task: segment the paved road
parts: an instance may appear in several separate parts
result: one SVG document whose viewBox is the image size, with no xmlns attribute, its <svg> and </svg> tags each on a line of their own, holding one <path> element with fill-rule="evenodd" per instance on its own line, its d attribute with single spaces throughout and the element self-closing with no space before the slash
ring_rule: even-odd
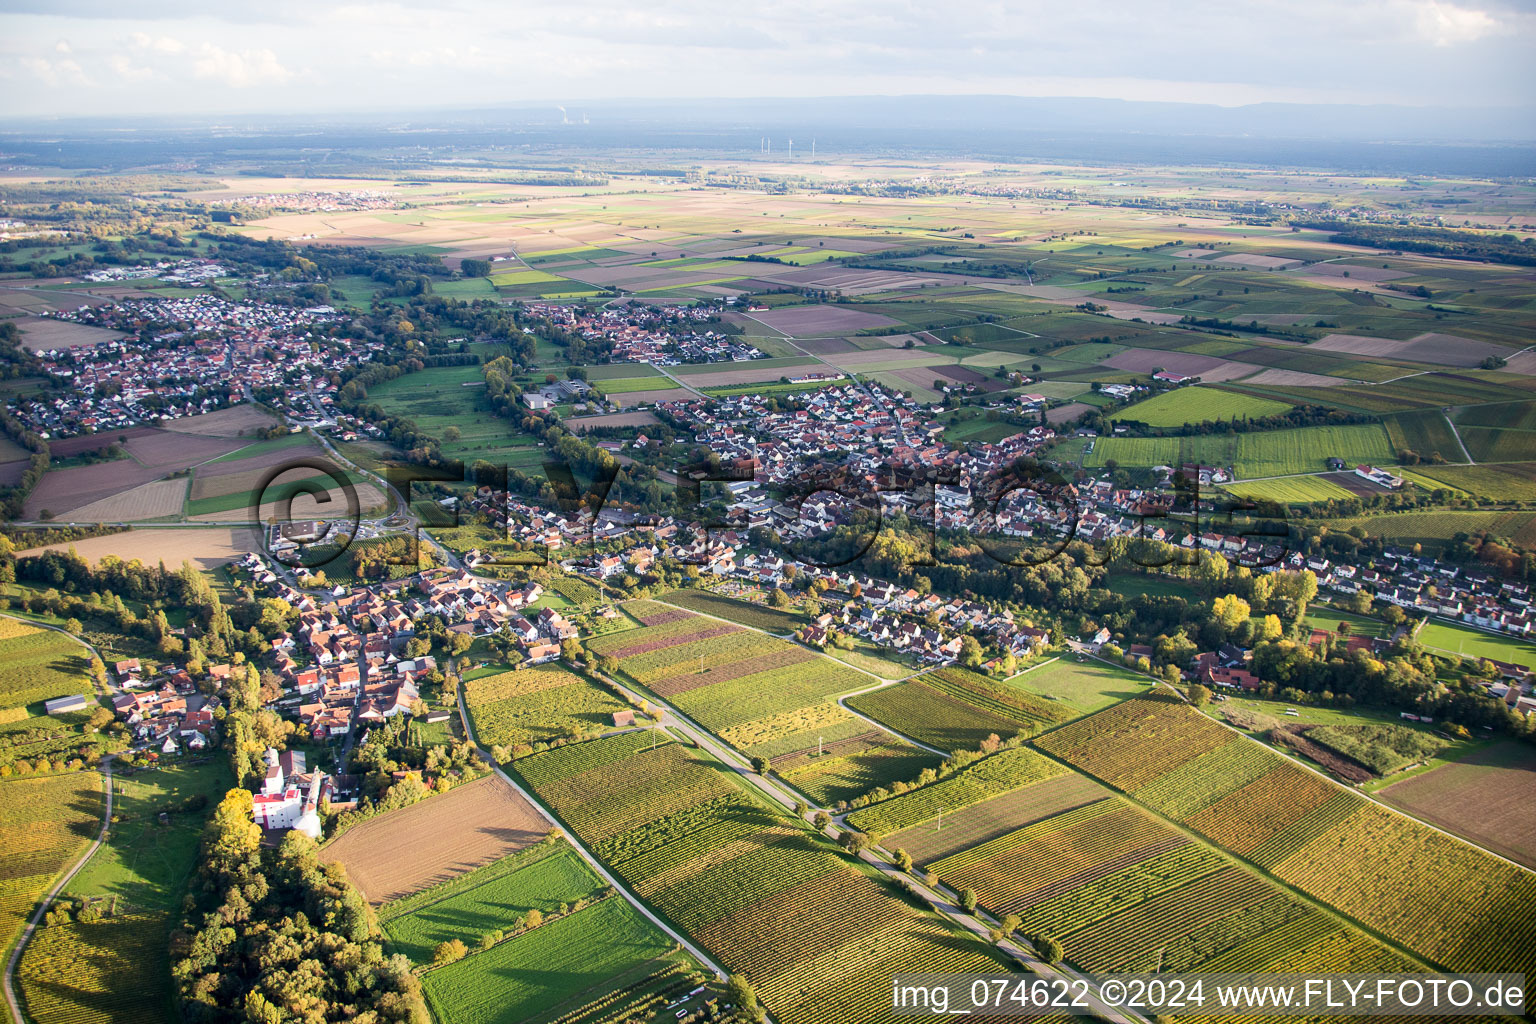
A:
<svg viewBox="0 0 1536 1024">
<path fill-rule="evenodd" d="M 487 762 L 496 766 L 494 770 L 502 780 L 525 799 L 551 826 L 560 830 L 570 844 L 589 866 L 653 924 L 690 952 L 698 961 L 714 971 L 719 979 L 723 980 L 728 976 L 723 968 L 685 936 L 675 930 L 640 901 L 593 855 L 585 847 L 569 828 L 552 815 L 534 796 L 525 790 L 492 759 L 489 752 L 479 745 L 471 727 L 461 685 L 458 696 L 458 708 L 465 736 L 476 748 Z"/>
<path fill-rule="evenodd" d="M 106 797 L 101 828 L 93 843 L 44 896 L 14 947 L 7 962 L 3 978 L 4 995 L 15 1024 L 26 1024 L 13 988 L 14 971 L 29 940 L 55 898 L 97 851 L 106 837 L 112 816 L 113 796 L 111 766 L 114 755 L 106 755 L 102 758 L 101 765 Z"/>
</svg>

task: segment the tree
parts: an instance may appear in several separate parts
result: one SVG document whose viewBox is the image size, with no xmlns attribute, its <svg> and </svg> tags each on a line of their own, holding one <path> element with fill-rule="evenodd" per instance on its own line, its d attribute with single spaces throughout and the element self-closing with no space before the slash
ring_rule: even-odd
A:
<svg viewBox="0 0 1536 1024">
<path fill-rule="evenodd" d="M 1202 706 L 1208 703 L 1211 697 L 1211 691 L 1206 686 L 1197 683 L 1190 686 L 1188 692 L 1189 701 L 1196 706 Z"/>
<path fill-rule="evenodd" d="M 532 908 L 528 912 L 524 919 L 525 927 L 530 930 L 541 926 L 544 922 L 544 917 L 541 911 L 537 908 Z"/>
<path fill-rule="evenodd" d="M 899 848 L 895 851 L 894 860 L 898 868 L 903 871 L 910 871 L 913 865 L 913 861 L 911 855 L 903 848 Z"/>
<path fill-rule="evenodd" d="M 813 818 L 813 823 L 816 828 L 823 831 L 830 823 L 831 819 L 827 812 L 823 810 L 818 810 Z"/>
<path fill-rule="evenodd" d="M 751 766 L 754 771 L 761 775 L 766 775 L 770 769 L 771 765 L 769 758 L 762 756 L 755 756 L 751 758 Z"/>
<path fill-rule="evenodd" d="M 788 608 L 792 602 L 788 595 L 780 588 L 774 588 L 770 593 L 768 597 L 768 603 L 771 608 L 780 609 Z"/>
<path fill-rule="evenodd" d="M 978 896 L 975 890 L 970 888 L 965 888 L 960 894 L 960 902 L 962 907 L 968 912 L 974 912 L 978 903 Z"/>
<path fill-rule="evenodd" d="M 852 830 L 846 830 L 841 837 L 841 843 L 846 852 L 855 857 L 859 856 L 869 845 L 869 837 L 864 833 Z"/>
<path fill-rule="evenodd" d="M 961 638 L 959 658 L 961 664 L 969 668 L 977 668 L 981 665 L 984 653 L 980 643 L 972 636 L 966 635 Z"/>
<path fill-rule="evenodd" d="M 733 974 L 728 977 L 725 992 L 725 998 L 732 1006 L 749 1015 L 756 1012 L 758 1005 L 757 994 L 745 976 L 740 974 Z"/>
<path fill-rule="evenodd" d="M 1042 935 L 1034 938 L 1033 944 L 1039 957 L 1046 963 L 1053 965 L 1060 962 L 1064 954 L 1062 947 L 1059 941 L 1052 936 Z"/>
<path fill-rule="evenodd" d="M 435 966 L 441 966 L 455 962 L 463 958 L 469 952 L 465 943 L 458 939 L 452 939 L 440 943 L 435 947 L 433 961 Z"/>
</svg>

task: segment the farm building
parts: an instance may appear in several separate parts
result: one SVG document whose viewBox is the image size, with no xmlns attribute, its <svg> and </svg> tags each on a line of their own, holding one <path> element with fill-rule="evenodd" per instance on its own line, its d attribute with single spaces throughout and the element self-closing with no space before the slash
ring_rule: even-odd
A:
<svg viewBox="0 0 1536 1024">
<path fill-rule="evenodd" d="M 45 710 L 47 714 L 52 715 L 71 711 L 84 709 L 88 703 L 84 695 L 69 695 L 45 701 Z"/>
</svg>

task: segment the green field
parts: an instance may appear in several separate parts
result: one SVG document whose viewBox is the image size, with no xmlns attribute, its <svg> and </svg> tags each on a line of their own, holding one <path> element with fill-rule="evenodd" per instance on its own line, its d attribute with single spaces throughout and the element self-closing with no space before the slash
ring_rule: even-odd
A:
<svg viewBox="0 0 1536 1024">
<path fill-rule="evenodd" d="M 1236 497 L 1256 501 L 1268 501 L 1287 504 L 1308 504 L 1321 501 L 1349 499 L 1354 496 L 1352 492 L 1329 480 L 1318 476 L 1301 476 L 1228 484 L 1224 489 Z"/>
<path fill-rule="evenodd" d="M 593 381 L 594 387 L 603 394 L 622 394 L 646 391 L 680 390 L 680 386 L 666 376 L 627 376 L 603 379 Z"/>
<path fill-rule="evenodd" d="M 1478 510 L 1431 509 L 1422 511 L 1410 511 L 1385 515 L 1349 517 L 1326 520 L 1327 525 L 1334 530 L 1348 530 L 1358 527 L 1370 535 L 1401 544 L 1423 544 L 1437 547 L 1450 541 L 1459 533 L 1471 534 L 1485 532 L 1494 537 L 1507 538 L 1520 545 L 1536 544 L 1536 512 L 1509 512 Z"/>
<path fill-rule="evenodd" d="M 381 923 L 393 949 L 406 955 L 416 964 L 430 963 L 437 945 L 456 938 L 473 947 L 483 935 L 511 929 L 513 920 L 536 908 L 546 916 L 554 915 L 560 906 L 597 894 L 603 883 L 568 845 L 553 843 L 532 848 L 530 855 L 515 855 L 455 880 L 455 884 L 438 886 L 385 906 L 380 912 Z M 406 913 L 396 913 L 396 904 L 410 904 Z"/>
<path fill-rule="evenodd" d="M 1536 671 L 1536 646 L 1512 637 L 1490 634 L 1472 628 L 1459 626 L 1437 619 L 1431 619 L 1419 630 L 1418 639 L 1422 644 L 1440 651 L 1476 658 L 1483 658 L 1521 665 Z"/>
<path fill-rule="evenodd" d="M 464 694 L 477 738 L 490 745 L 512 745 L 582 735 L 612 727 L 614 714 L 627 706 L 598 685 L 554 662 L 477 678 L 464 684 Z"/>
<path fill-rule="evenodd" d="M 1145 691 L 1148 681 L 1145 677 L 1122 668 L 1092 659 L 1081 663 L 1065 656 L 1018 675 L 1009 680 L 1011 684 L 1066 703 L 1085 712 L 1093 712 Z"/>
<path fill-rule="evenodd" d="M 0 675 L 0 707 L 35 705 L 34 713 L 42 713 L 41 702 L 57 697 L 90 692 L 89 654 L 86 648 L 65 634 L 23 625 L 12 620 L 0 622 L 0 661 L 4 668 Z"/>
<path fill-rule="evenodd" d="M 1327 458 L 1338 457 L 1350 465 L 1361 463 L 1392 465 L 1395 459 L 1386 431 L 1380 424 L 1359 424 L 1339 426 L 1317 426 L 1220 436 L 1167 437 L 1149 438 L 1107 437 L 1099 439 L 1093 452 L 1083 457 L 1086 468 L 1103 468 L 1110 460 L 1126 466 L 1176 466 L 1183 462 L 1199 462 L 1206 465 L 1234 467 L 1238 479 L 1302 474 L 1327 470 Z M 1074 442 L 1068 447 L 1069 455 L 1081 447 Z"/>
<path fill-rule="evenodd" d="M 1209 421 L 1256 418 L 1284 414 L 1290 407 L 1287 403 L 1202 386 L 1192 386 L 1165 392 L 1116 412 L 1110 418 L 1116 421 L 1135 421 L 1157 428 Z"/>
<path fill-rule="evenodd" d="M 707 591 L 693 590 L 681 590 L 662 594 L 657 599 L 698 612 L 726 619 L 739 624 L 779 634 L 789 633 L 805 624 L 802 618 L 789 612 Z"/>
<path fill-rule="evenodd" d="M 1395 414 L 1382 418 L 1394 448 L 1410 450 L 1427 459 L 1437 455 L 1448 461 L 1459 461 L 1463 459 L 1461 447 L 1444 414 L 1437 409 Z"/>
<path fill-rule="evenodd" d="M 613 897 L 472 954 L 454 964 L 427 972 L 422 987 L 436 1018 L 444 1024 L 515 1024 L 567 1002 L 578 1006 L 612 990 L 618 980 L 641 966 L 669 955 L 673 943 L 621 898 Z"/>
<path fill-rule="evenodd" d="M 493 462 L 504 459 L 514 466 L 537 464 L 541 457 L 540 439 L 523 432 L 511 421 L 495 415 L 485 404 L 482 370 L 479 366 L 429 368 L 405 375 L 370 389 L 368 401 L 378 404 L 388 415 L 411 420 L 421 432 L 440 439 L 447 427 L 456 427 L 461 433 L 460 440 L 440 445 L 445 456 L 469 461 L 482 458 Z"/>
<path fill-rule="evenodd" d="M 206 812 L 198 808 L 203 800 L 213 807 L 233 783 L 226 759 L 212 758 L 199 765 L 177 765 L 117 774 L 114 779 L 114 824 L 105 843 L 70 882 L 65 892 L 71 896 L 112 898 L 142 910 L 156 910 L 167 914 L 179 907 L 182 889 L 194 866 Z M 159 813 L 167 812 L 169 823 L 161 824 Z"/>
</svg>

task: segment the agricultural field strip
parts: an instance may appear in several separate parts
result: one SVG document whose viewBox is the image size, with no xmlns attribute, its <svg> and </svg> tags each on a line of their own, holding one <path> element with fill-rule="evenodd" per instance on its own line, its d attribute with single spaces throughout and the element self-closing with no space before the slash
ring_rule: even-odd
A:
<svg viewBox="0 0 1536 1024">
<path fill-rule="evenodd" d="M 582 842 L 567 831 L 567 838 L 571 845 L 604 881 L 613 886 L 646 918 L 676 941 L 699 961 L 719 976 L 724 977 L 724 970 L 687 937 L 657 915 L 631 892 Z M 540 801 L 497 764 L 494 768 L 495 774 L 527 801 L 536 812 L 553 826 L 565 828 L 562 822 Z M 496 764 L 490 757 L 490 752 L 482 747 L 476 738 L 469 721 L 468 713 L 461 694 L 459 701 L 459 713 L 466 737 L 473 743 L 488 763 Z"/>
<path fill-rule="evenodd" d="M 754 922 L 782 929 L 786 918 L 781 912 L 787 886 L 817 888 L 850 869 L 801 825 L 784 836 L 697 872 L 688 872 L 677 884 L 658 890 L 653 898 L 667 913 L 754 978 L 777 1019 L 786 1023 L 849 1019 L 845 1013 L 830 1017 L 814 1012 L 814 1004 L 825 998 L 839 1004 L 849 998 L 842 970 L 827 974 L 835 963 L 847 964 L 845 952 L 869 935 L 891 935 L 910 926 L 937 931 L 914 950 L 926 965 L 939 948 L 932 943 L 954 933 L 942 922 L 922 923 L 926 916 L 865 875 L 847 884 L 870 895 L 846 898 L 874 901 L 869 912 L 838 920 L 839 928 L 812 927 L 804 921 L 787 943 L 763 937 Z M 640 850 L 626 857 L 618 869 L 628 877 L 718 858 L 717 846 L 733 844 L 706 815 L 691 822 L 687 811 L 679 818 L 663 817 L 633 830 Z M 609 756 L 592 759 L 607 762 L 574 778 L 596 771 L 612 776 L 607 785 L 622 792 L 635 774 Z M 996 963 L 980 944 L 963 958 L 977 970 Z M 710 837 L 674 850 L 683 838 L 703 829 Z M 822 900 L 807 904 L 819 919 L 829 902 Z M 782 812 L 756 811 L 770 823 L 782 820 Z M 527 760 L 535 770 L 544 754 Z M 783 795 L 758 784 L 782 803 Z M 567 747 L 549 754 L 577 754 Z M 573 778 L 561 767 L 553 774 Z M 807 991 L 806 976 L 816 980 Z M 791 947 L 800 955 L 785 955 Z"/>
<path fill-rule="evenodd" d="M 38 923 L 43 917 L 54 899 L 93 856 L 105 840 L 112 817 L 113 793 L 111 782 L 111 756 L 103 757 L 101 772 L 104 801 L 100 830 L 89 846 L 55 882 L 40 899 L 34 912 L 12 947 L 3 972 L 3 991 L 15 1021 L 24 1021 L 14 990 L 14 974 L 24 950 L 34 934 Z"/>
<path fill-rule="evenodd" d="M 1291 755 L 1270 749 L 1228 725 L 1214 721 L 1202 715 L 1198 718 L 1210 725 L 1256 745 L 1261 750 L 1277 759 L 1280 763 L 1305 772 L 1331 787 L 1339 795 L 1312 809 L 1312 813 L 1319 813 L 1338 806 L 1343 801 L 1351 801 L 1355 806 L 1341 815 L 1338 811 L 1331 812 L 1339 823 L 1346 822 L 1368 809 L 1394 816 L 1407 826 L 1417 826 L 1472 854 L 1490 857 L 1517 871 L 1523 877 L 1536 880 L 1536 873 L 1496 853 L 1487 850 L 1429 823 L 1394 812 L 1389 806 L 1371 796 L 1351 790 Z M 1419 957 L 1404 940 L 1393 934 L 1376 928 L 1375 923 L 1359 917 L 1362 908 L 1347 909 L 1333 904 L 1279 873 L 1280 864 L 1289 861 L 1301 862 L 1295 849 L 1286 849 L 1277 856 L 1270 850 L 1281 834 L 1277 832 L 1243 859 L 1259 868 L 1268 876 L 1285 883 L 1288 889 L 1315 905 L 1378 934 L 1384 934 L 1393 947 L 1411 957 Z M 1305 843 L 1317 843 L 1331 828 L 1301 828 L 1309 819 L 1305 813 L 1286 831 Z M 1127 790 L 1125 783 L 1115 782 L 1090 769 L 1073 763 L 1070 753 L 1065 754 L 1042 747 L 1049 754 L 1080 770 L 1103 779 L 1137 800 L 1137 790 Z M 1094 719 L 1118 710 L 1111 709 L 1043 735 L 1037 742 L 1048 741 L 1086 726 Z M 1167 820 L 1154 806 L 1146 805 L 1148 810 Z M 1169 820 L 1171 825 L 1182 830 L 1191 827 Z M 1208 753 L 1218 745 L 1209 745 L 1200 753 Z M 1131 772 L 1131 778 L 1140 778 L 1140 772 Z M 1536 892 L 1536 882 L 1527 887 Z M 1101 750 L 1105 743 L 1101 739 L 1098 745 Z M 1069 752 L 1079 744 L 1068 746 Z M 1199 731 L 1208 732 L 1203 724 Z"/>
</svg>

